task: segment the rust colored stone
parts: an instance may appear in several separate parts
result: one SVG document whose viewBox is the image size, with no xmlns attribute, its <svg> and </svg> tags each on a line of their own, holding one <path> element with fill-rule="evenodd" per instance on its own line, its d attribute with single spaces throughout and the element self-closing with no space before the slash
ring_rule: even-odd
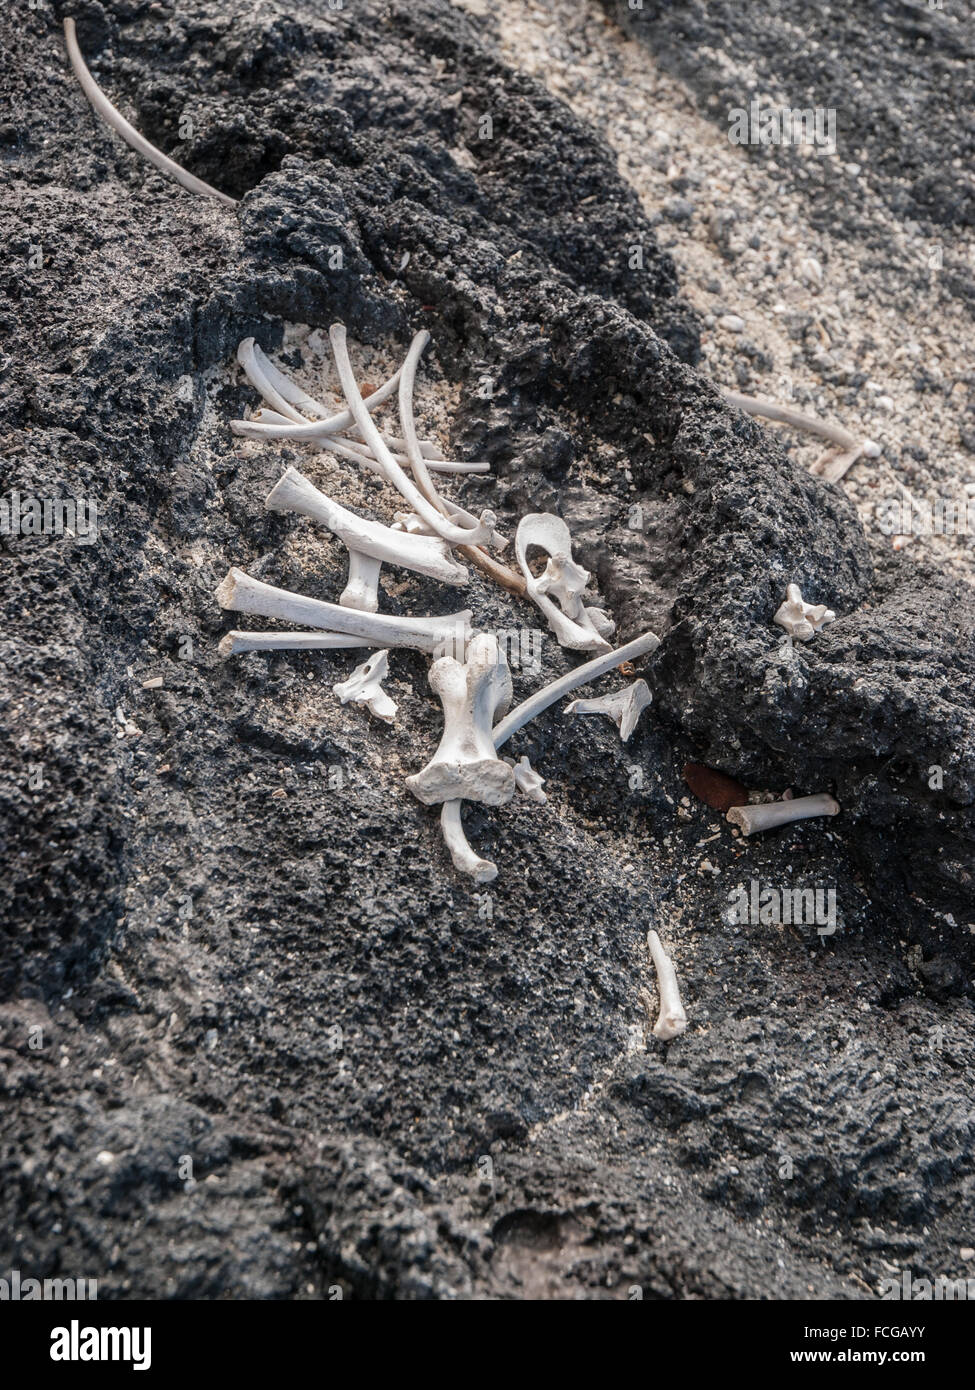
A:
<svg viewBox="0 0 975 1390">
<path fill-rule="evenodd" d="M 696 797 L 715 810 L 725 812 L 732 807 L 746 804 L 748 800 L 748 790 L 735 779 L 721 772 L 701 764 L 688 762 L 683 766 L 682 775 L 687 785 Z"/>
</svg>

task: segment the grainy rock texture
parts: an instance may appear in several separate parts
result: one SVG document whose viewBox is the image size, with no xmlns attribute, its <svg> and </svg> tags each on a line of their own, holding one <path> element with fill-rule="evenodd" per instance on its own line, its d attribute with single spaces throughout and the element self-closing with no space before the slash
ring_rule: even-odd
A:
<svg viewBox="0 0 975 1390">
<path fill-rule="evenodd" d="M 93 73 L 138 128 L 195 173 L 242 200 L 234 211 L 184 193 L 95 121 L 65 62 L 55 8 L 0 18 L 11 74 L 5 149 L 2 404 L 4 494 L 98 499 L 98 540 L 5 535 L 0 790 L 5 859 L 2 883 L 0 1265 L 98 1278 L 101 1297 L 298 1297 L 441 1298 L 708 1297 L 870 1297 L 893 1267 L 956 1276 L 972 1218 L 971 954 L 975 657 L 970 589 L 893 563 L 876 572 L 852 504 L 793 464 L 771 434 L 731 410 L 697 370 L 698 322 L 606 146 L 570 110 L 498 59 L 490 25 L 441 0 L 414 3 L 113 3 L 71 7 Z M 651 626 L 665 641 L 642 668 L 656 699 L 625 748 L 608 721 L 563 722 L 556 707 L 511 741 L 547 779 L 548 803 L 466 810 L 470 839 L 502 869 L 486 891 L 452 871 L 435 820 L 403 787 L 436 746 L 441 722 L 420 655 L 393 652 L 388 689 L 401 707 L 391 728 L 330 693 L 359 658 L 347 652 L 217 657 L 226 622 L 213 593 L 230 563 L 280 586 L 334 601 L 345 582 L 343 547 L 304 521 L 265 513 L 262 498 L 291 462 L 344 503 L 389 522 L 398 502 L 347 465 L 303 449 L 240 443 L 227 426 L 257 402 L 232 357 L 248 333 L 310 387 L 330 382 L 321 334 L 336 318 L 347 324 L 360 379 L 383 380 L 420 326 L 433 334 L 419 398 L 421 422 L 454 455 L 491 461 L 492 479 L 466 483 L 464 502 L 495 507 L 508 534 L 526 510 L 559 510 L 624 640 Z M 746 843 L 686 791 L 680 769 L 694 757 L 763 790 L 837 791 L 844 815 Z M 461 593 L 482 629 L 543 628 L 541 617 L 474 574 L 463 592 L 384 568 L 384 612 L 452 612 Z M 751 882 L 837 890 L 836 931 L 731 921 L 729 890 Z M 643 938 L 652 925 L 673 950 L 692 1028 L 667 1048 L 649 1037 L 637 991 L 652 984 Z M 786 650 L 770 620 L 790 580 L 840 615 L 809 647 Z M 547 635 L 541 647 L 545 680 L 575 664 Z M 541 677 L 515 669 L 516 700 Z"/>
</svg>

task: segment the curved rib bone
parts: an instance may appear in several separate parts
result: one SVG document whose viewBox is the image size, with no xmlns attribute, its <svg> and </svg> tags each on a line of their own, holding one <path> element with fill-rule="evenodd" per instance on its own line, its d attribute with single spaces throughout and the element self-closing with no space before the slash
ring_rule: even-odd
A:
<svg viewBox="0 0 975 1390">
<path fill-rule="evenodd" d="M 669 1041 L 683 1033 L 687 1027 L 687 1019 L 680 996 L 675 969 L 672 962 L 665 952 L 657 932 L 651 929 L 647 934 L 647 945 L 657 976 L 659 999 L 659 1011 L 657 1020 L 652 1030 L 654 1036 L 663 1041 Z"/>
<path fill-rule="evenodd" d="M 369 465 L 384 477 L 379 465 L 363 443 L 328 431 L 311 429 L 292 423 L 272 410 L 256 412 L 249 420 L 235 420 L 230 422 L 231 432 L 240 437 L 256 440 L 283 440 L 291 442 L 321 445 L 322 449 Z M 444 460 L 438 445 L 430 441 L 420 441 L 427 468 L 435 472 L 450 474 L 485 474 L 490 472 L 490 464 L 483 461 Z M 386 444 L 394 451 L 394 456 L 400 464 L 407 462 L 406 455 L 398 450 L 402 442 L 384 433 Z"/>
<path fill-rule="evenodd" d="M 427 806 L 455 799 L 477 800 L 489 805 L 501 805 L 510 800 L 516 790 L 513 769 L 498 757 L 491 732 L 497 710 L 506 710 L 511 697 L 511 681 L 507 663 L 495 636 L 480 633 L 471 640 L 464 664 L 447 655 L 434 662 L 428 675 L 431 688 L 439 695 L 444 711 L 444 734 L 431 760 L 421 772 L 405 779 L 407 787 Z"/>
<path fill-rule="evenodd" d="M 848 430 L 791 408 L 764 399 L 741 394 L 721 387 L 723 396 L 733 406 L 753 416 L 759 416 L 790 425 L 795 428 L 827 440 L 839 446 L 846 452 L 855 452 L 855 456 L 879 457 L 881 450 L 876 443 L 868 439 L 860 440 Z"/>
<path fill-rule="evenodd" d="M 399 391 L 399 410 L 408 462 L 421 493 L 444 516 L 475 529 L 478 523 L 476 519 L 444 501 L 437 491 L 429 474 L 428 465 L 423 456 L 422 442 L 417 439 L 412 402 L 416 368 L 420 356 L 430 340 L 430 334 L 424 331 L 414 337 L 402 369 Z M 495 559 L 479 546 L 468 544 L 459 547 L 461 553 L 483 572 L 509 591 L 521 596 L 526 592 L 524 582 L 516 572 Z M 496 532 L 496 543 L 503 543 L 503 538 Z"/>
<path fill-rule="evenodd" d="M 494 729 L 495 748 L 500 748 L 510 737 L 561 697 L 605 674 L 614 667 L 653 651 L 660 645 L 660 639 L 650 631 L 617 649 L 599 656 L 536 691 L 509 713 Z"/>
<path fill-rule="evenodd" d="M 365 703 L 372 714 L 390 724 L 394 721 L 398 706 L 382 688 L 382 681 L 388 676 L 388 650 L 384 650 L 375 653 L 364 663 L 356 667 L 348 679 L 333 685 L 333 692 L 338 695 L 343 705 L 352 700 L 358 703 Z"/>
<path fill-rule="evenodd" d="M 582 594 L 590 578 L 590 573 L 575 563 L 571 554 L 571 538 L 566 522 L 553 514 L 537 513 L 524 516 L 517 527 L 515 543 L 517 560 L 525 578 L 526 593 L 543 613 L 561 645 L 573 650 L 609 651 L 607 636 L 615 630 L 615 624 L 599 610 L 584 605 Z M 527 564 L 527 550 L 533 544 L 548 552 L 549 558 L 544 573 L 536 580 Z M 550 594 L 558 601 L 559 606 L 552 602 Z"/>
<path fill-rule="evenodd" d="M 774 615 L 773 622 L 784 628 L 793 637 L 802 641 L 808 641 L 827 624 L 835 621 L 836 613 L 823 605 L 810 605 L 803 601 L 799 586 L 793 583 L 787 586 L 786 598 Z"/>
<path fill-rule="evenodd" d="M 652 696 L 645 681 L 639 680 L 624 688 L 598 698 L 572 700 L 564 709 L 565 714 L 588 714 L 599 713 L 607 715 L 618 727 L 622 741 L 626 743 L 635 728 L 641 713 L 651 702 Z"/>
<path fill-rule="evenodd" d="M 349 552 L 349 583 L 338 601 L 341 605 L 375 613 L 378 607 L 378 583 L 381 563 L 395 564 L 452 585 L 465 584 L 469 573 L 451 558 L 447 544 L 441 539 L 398 531 L 358 516 L 342 507 L 320 491 L 294 468 L 289 468 L 266 498 L 265 506 L 272 511 L 295 511 L 323 524 L 343 541 Z"/>
<path fill-rule="evenodd" d="M 391 453 L 370 416 L 355 381 L 346 345 L 346 332 L 343 325 L 337 324 L 330 329 L 330 339 L 342 387 L 358 428 L 370 450 L 385 470 L 389 480 L 402 494 L 421 518 L 439 535 L 453 545 L 475 545 L 483 542 L 496 543 L 494 513 L 484 510 L 477 528 L 464 528 L 446 520 L 437 508 L 424 497 L 415 484 L 404 472 Z"/>
<path fill-rule="evenodd" d="M 434 617 L 397 617 L 368 613 L 296 594 L 266 584 L 249 576 L 238 568 L 231 568 L 217 590 L 217 598 L 222 608 L 318 627 L 329 633 L 341 633 L 364 639 L 369 646 L 408 646 L 430 653 L 453 644 L 461 646 L 470 636 L 470 610 Z"/>
<path fill-rule="evenodd" d="M 840 804 L 830 795 L 824 793 L 763 804 L 732 807 L 726 814 L 726 820 L 739 827 L 745 836 L 806 818 L 837 815 L 841 809 Z"/>
<path fill-rule="evenodd" d="M 85 63 L 78 44 L 74 19 L 66 18 L 64 22 L 65 45 L 72 67 L 85 95 L 96 113 L 134 149 L 158 169 L 171 177 L 189 191 L 218 200 L 226 206 L 236 207 L 237 201 L 188 172 L 151 143 L 123 117 L 98 86 Z"/>
</svg>

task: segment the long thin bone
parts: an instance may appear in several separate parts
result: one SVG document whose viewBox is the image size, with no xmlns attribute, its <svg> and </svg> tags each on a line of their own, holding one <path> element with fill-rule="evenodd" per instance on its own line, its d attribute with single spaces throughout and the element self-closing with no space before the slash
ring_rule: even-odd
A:
<svg viewBox="0 0 975 1390">
<path fill-rule="evenodd" d="M 231 429 L 237 435 L 259 439 L 284 440 L 300 443 L 318 444 L 329 449 L 334 439 L 348 447 L 369 455 L 368 447 L 360 440 L 346 438 L 334 430 L 323 429 L 325 423 L 307 422 L 300 425 L 272 409 L 258 409 L 249 419 L 231 421 Z M 429 466 L 442 461 L 442 451 L 434 441 L 420 440 L 421 451 Z M 383 439 L 399 461 L 407 461 L 402 440 L 383 431 Z M 491 465 L 482 462 L 475 465 L 476 471 L 487 471 Z"/>
<path fill-rule="evenodd" d="M 481 522 L 476 530 L 456 525 L 446 520 L 436 507 L 425 498 L 412 480 L 407 476 L 388 449 L 367 410 L 356 383 L 346 345 L 346 331 L 343 325 L 335 324 L 330 328 L 330 338 L 341 384 L 361 434 L 375 456 L 385 469 L 389 478 L 418 514 L 442 537 L 453 545 L 476 545 L 479 541 L 494 541 L 494 515 L 489 511 L 483 512 Z"/>
<path fill-rule="evenodd" d="M 839 804 L 830 794 L 822 793 L 799 798 L 778 801 L 770 803 L 733 807 L 726 812 L 726 820 L 739 827 L 745 836 L 807 818 L 823 816 L 834 816 L 842 810 Z"/>
<path fill-rule="evenodd" d="M 446 542 L 437 537 L 430 537 L 397 531 L 352 513 L 315 488 L 307 478 L 293 468 L 289 467 L 267 497 L 264 504 L 271 511 L 295 511 L 324 525 L 342 540 L 352 557 L 359 555 L 371 558 L 377 564 L 357 573 L 366 581 L 362 592 L 353 592 L 353 567 L 350 562 L 350 584 L 339 600 L 341 605 L 375 612 L 378 605 L 377 585 L 380 563 L 395 564 L 452 585 L 465 584 L 469 572 L 453 560 Z"/>
<path fill-rule="evenodd" d="M 721 387 L 725 399 L 733 406 L 749 414 L 759 416 L 790 425 L 805 432 L 828 440 L 848 452 L 856 451 L 856 456 L 878 457 L 881 451 L 879 446 L 870 439 L 861 440 L 844 428 L 771 401 L 741 394 Z"/>
<path fill-rule="evenodd" d="M 596 679 L 616 666 L 655 650 L 661 641 L 654 633 L 648 632 L 616 650 L 601 655 L 537 691 L 508 714 L 492 731 L 496 751 L 517 731 L 555 702 L 573 690 Z M 480 882 L 491 881 L 497 874 L 497 866 L 476 855 L 464 836 L 461 816 L 462 800 L 444 802 L 441 813 L 441 830 L 455 867 L 474 876 Z M 478 866 L 476 870 L 468 865 Z"/>
<path fill-rule="evenodd" d="M 398 617 L 368 613 L 285 591 L 257 580 L 236 568 L 231 568 L 217 590 L 217 599 L 222 608 L 320 628 L 328 633 L 342 633 L 366 639 L 367 644 L 375 647 L 408 646 L 427 652 L 441 651 L 463 643 L 469 638 L 471 610 L 435 617 Z"/>
<path fill-rule="evenodd" d="M 272 409 L 261 412 L 249 423 L 276 427 L 280 432 L 270 437 L 317 441 L 347 427 L 357 428 L 350 410 L 329 416 L 328 409 L 308 393 L 270 361 L 253 338 L 246 338 L 239 344 L 237 358 L 245 374 Z M 365 399 L 367 411 L 373 411 L 392 393 L 388 382 Z M 442 457 L 439 447 L 431 441 L 419 441 L 423 456 Z M 405 442 L 383 433 L 383 439 L 393 449 L 405 450 Z M 342 441 L 367 452 L 367 445 L 354 441 Z M 317 417 L 309 422 L 301 412 Z M 401 373 L 396 373 L 391 380 L 395 381 Z"/>
<path fill-rule="evenodd" d="M 536 691 L 509 713 L 493 730 L 495 747 L 499 749 L 510 737 L 564 695 L 596 679 L 624 662 L 631 661 L 656 649 L 661 641 L 652 632 L 648 632 L 615 650 L 603 654 Z"/>
<path fill-rule="evenodd" d="M 421 355 L 431 338 L 425 330 L 415 336 L 401 371 L 399 390 L 399 408 L 408 461 L 420 491 L 441 514 L 449 519 L 450 512 L 434 486 L 422 453 L 422 443 L 417 438 L 412 403 L 416 368 Z M 517 572 L 497 561 L 481 548 L 472 544 L 458 547 L 467 559 L 507 590 L 522 597 L 526 592 L 526 581 Z"/>
<path fill-rule="evenodd" d="M 669 1041 L 686 1031 L 688 1021 L 681 1000 L 674 965 L 664 950 L 657 931 L 649 930 L 647 934 L 647 945 L 657 976 L 659 999 L 659 1009 L 658 1018 L 652 1030 L 655 1037 L 663 1041 Z"/>
<path fill-rule="evenodd" d="M 134 149 L 156 167 L 191 192 L 213 198 L 230 207 L 236 207 L 237 201 L 187 171 L 151 143 L 125 119 L 98 86 L 85 63 L 78 44 L 74 19 L 64 18 L 65 45 L 72 67 L 85 95 L 96 113 Z"/>
<path fill-rule="evenodd" d="M 304 632 L 251 631 L 233 630 L 220 641 L 218 648 L 220 655 L 225 657 L 251 651 L 286 650 L 326 650 L 368 647 L 374 644 L 365 639 L 340 633 L 318 632 L 310 633 Z"/>
</svg>

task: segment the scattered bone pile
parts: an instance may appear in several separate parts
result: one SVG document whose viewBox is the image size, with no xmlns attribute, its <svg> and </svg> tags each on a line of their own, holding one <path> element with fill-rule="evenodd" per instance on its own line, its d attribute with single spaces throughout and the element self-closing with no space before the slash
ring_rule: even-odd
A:
<svg viewBox="0 0 975 1390">
<path fill-rule="evenodd" d="M 294 468 L 288 468 L 266 499 L 269 510 L 297 512 L 327 527 L 348 550 L 348 578 L 336 605 L 282 590 L 231 569 L 216 593 L 222 608 L 299 625 L 311 631 L 233 631 L 220 643 L 223 655 L 280 649 L 373 648 L 372 655 L 332 689 L 343 703 L 362 703 L 374 717 L 392 723 L 398 708 L 383 688 L 390 648 L 408 646 L 433 656 L 428 682 L 443 706 L 445 731 L 428 765 L 405 780 L 407 787 L 425 805 L 441 805 L 441 831 L 455 867 L 484 883 L 496 878 L 497 866 L 475 854 L 464 834 L 461 811 L 465 799 L 499 807 L 519 793 L 542 804 L 542 779 L 526 759 L 502 759 L 497 751 L 510 736 L 559 698 L 659 645 L 651 632 L 615 651 L 608 640 L 616 625 L 604 612 L 584 602 L 590 574 L 573 560 L 568 526 L 554 514 L 525 515 L 517 529 L 514 547 L 520 574 L 497 561 L 486 549 L 507 545 L 489 509 L 476 516 L 440 496 L 431 474 L 484 472 L 487 464 L 447 462 L 433 442 L 419 440 L 412 406 L 417 363 L 430 338 L 425 331 L 415 336 L 402 368 L 365 398 L 358 387 L 349 357 L 344 326 L 334 324 L 328 335 L 347 408 L 331 411 L 273 365 L 251 338 L 240 344 L 237 361 L 266 404 L 249 419 L 231 422 L 233 431 L 242 437 L 311 443 L 376 472 L 410 505 L 391 527 L 359 516 L 324 494 Z M 597 653 L 594 659 L 538 691 L 511 712 L 512 685 L 505 652 L 496 635 L 471 630 L 471 609 L 440 616 L 398 617 L 379 613 L 379 576 L 385 562 L 455 587 L 466 583 L 470 574 L 456 555 L 468 558 L 505 588 L 525 596 L 539 608 L 560 644 L 570 650 Z M 571 702 L 566 713 L 605 713 L 628 740 L 651 694 L 641 680 L 602 699 Z M 401 436 L 380 431 L 372 416 L 396 392 L 398 397 Z M 544 571 L 535 577 L 528 563 L 531 547 L 547 555 Z"/>
</svg>

